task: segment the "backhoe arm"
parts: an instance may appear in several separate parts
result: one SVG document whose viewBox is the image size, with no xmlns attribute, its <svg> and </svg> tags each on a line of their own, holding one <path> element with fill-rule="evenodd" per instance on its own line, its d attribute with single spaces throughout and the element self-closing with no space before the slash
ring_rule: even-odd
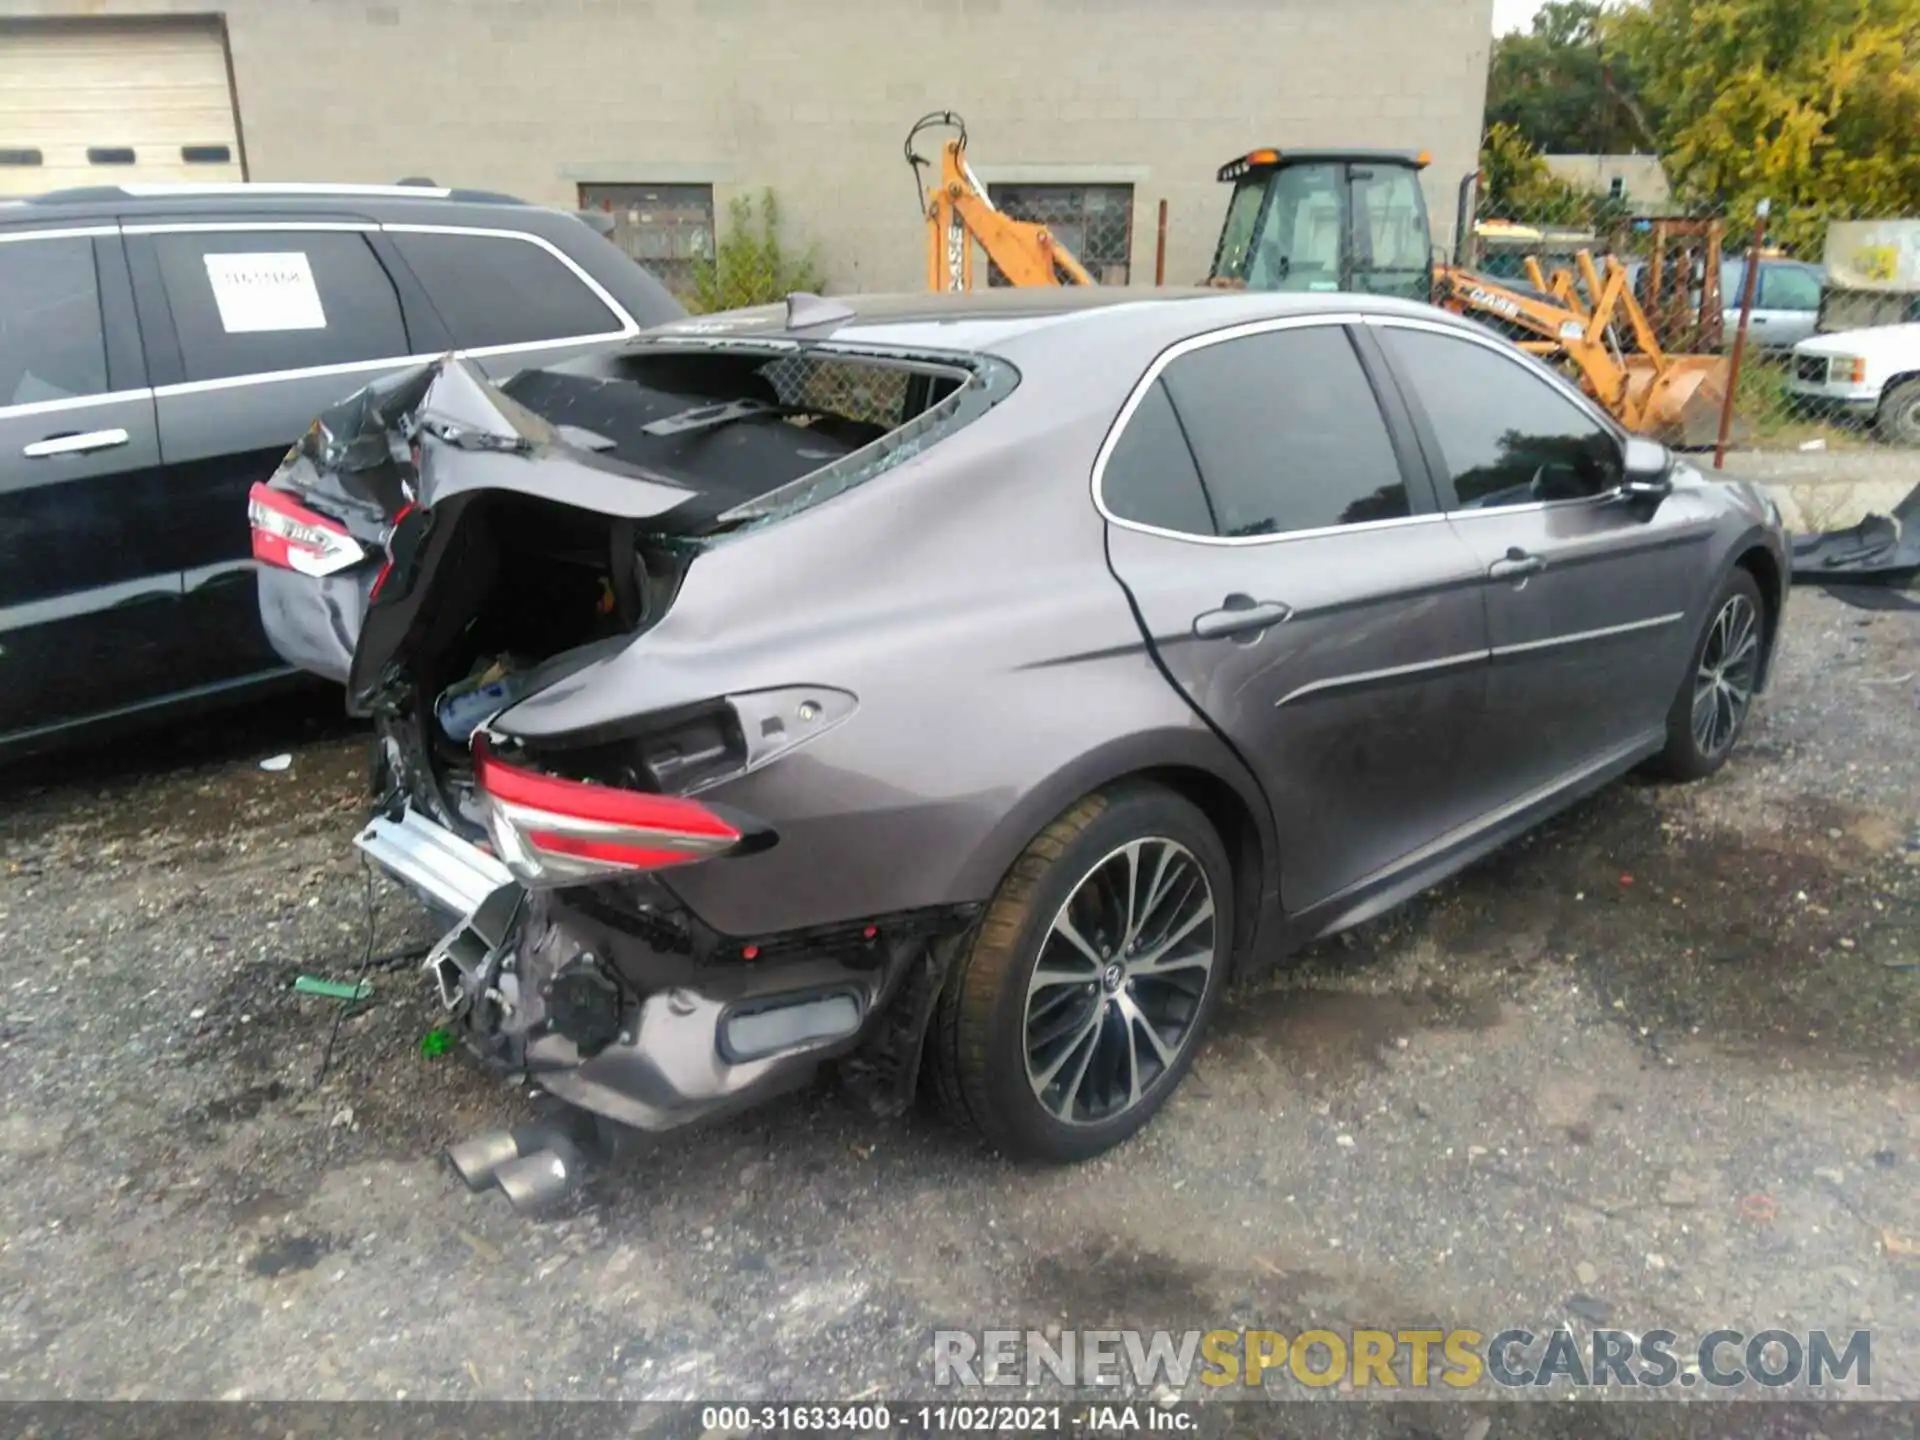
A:
<svg viewBox="0 0 1920 1440">
<path fill-rule="evenodd" d="M 1516 292 L 1488 277 L 1454 266 L 1443 266 L 1436 269 L 1437 290 L 1436 303 L 1459 314 L 1496 316 L 1502 321 L 1535 337 L 1538 343 L 1521 342 L 1529 349 L 1555 351 L 1584 334 L 1586 315 L 1569 305 L 1547 302 Z"/>
<path fill-rule="evenodd" d="M 958 292 L 973 289 L 973 245 L 976 241 L 1011 284 L 1018 286 L 1092 285 L 1096 283 L 1077 258 L 1042 225 L 1013 219 L 995 208 L 965 160 L 967 137 L 963 120 L 951 112 L 936 112 L 922 118 L 909 133 L 905 152 L 919 182 L 921 170 L 931 163 L 913 151 L 913 140 L 922 130 L 939 126 L 955 128 L 960 133 L 942 145 L 939 181 L 929 194 L 923 183 L 922 198 L 927 230 L 927 278 L 929 290 Z"/>
</svg>

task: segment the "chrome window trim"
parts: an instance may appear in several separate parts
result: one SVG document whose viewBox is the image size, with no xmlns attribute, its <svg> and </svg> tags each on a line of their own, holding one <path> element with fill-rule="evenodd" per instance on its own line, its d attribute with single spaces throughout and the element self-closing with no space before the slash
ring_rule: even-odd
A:
<svg viewBox="0 0 1920 1440">
<path fill-rule="evenodd" d="M 376 232 L 381 228 L 376 221 L 256 221 L 236 220 L 220 222 L 154 222 L 126 223 L 120 228 L 123 234 L 145 236 L 176 233 L 267 232 Z"/>
<path fill-rule="evenodd" d="M 345 182 L 228 182 L 125 182 L 116 188 L 128 196 L 143 198 L 244 196 L 249 195 L 295 195 L 360 196 L 398 198 L 448 198 L 453 192 L 447 187 L 372 184 Z"/>
<path fill-rule="evenodd" d="M 0 240 L 77 236 L 232 232 L 241 233 L 307 231 L 329 232 L 461 234 L 529 242 L 557 258 L 603 304 L 618 323 L 617 329 L 539 341 L 474 347 L 450 352 L 459 356 L 481 358 L 505 354 L 525 354 L 632 338 L 642 328 L 615 298 L 577 262 L 544 237 L 516 230 L 474 226 L 332 221 L 235 221 L 227 222 L 163 222 L 107 226 L 71 227 L 0 235 Z M 398 369 L 434 361 L 447 352 L 430 352 L 174 383 L 168 385 L 0 407 L 0 420 L 116 401 L 171 398 L 261 384 Z"/>
<path fill-rule="evenodd" d="M 1534 378 L 1544 381 L 1607 432 L 1623 443 L 1630 435 L 1617 421 L 1574 384 L 1551 367 L 1498 335 L 1461 324 L 1434 321 L 1414 316 L 1371 314 L 1363 317 L 1363 323 L 1378 328 L 1398 328 L 1418 330 L 1438 334 L 1487 349 Z"/>
<path fill-rule="evenodd" d="M 0 422 L 42 414 L 49 414 L 88 407 L 152 400 L 154 393 L 150 388 L 141 388 L 105 392 L 77 397 L 69 397 L 0 407 Z"/>
<path fill-rule="evenodd" d="M 1193 544 L 1233 547 L 1282 543 L 1339 535 L 1371 532 L 1443 521 L 1448 517 L 1442 512 L 1252 536 L 1202 536 L 1155 526 L 1118 516 L 1106 506 L 1101 488 L 1107 463 L 1139 405 L 1163 372 L 1177 359 L 1210 346 L 1265 333 L 1326 326 L 1346 327 L 1364 320 L 1359 311 L 1296 316 L 1282 316 L 1241 323 L 1182 339 L 1160 352 L 1134 386 L 1098 450 L 1091 477 L 1091 494 L 1097 512 L 1111 525 L 1141 533 Z M 1388 425 L 1383 413 L 1381 417 L 1383 429 Z"/>
<path fill-rule="evenodd" d="M 119 233 L 116 226 L 108 224 L 58 227 L 28 230 L 0 230 L 0 244 L 41 239 L 69 237 L 79 238 L 84 237 L 111 236 Z"/>
</svg>

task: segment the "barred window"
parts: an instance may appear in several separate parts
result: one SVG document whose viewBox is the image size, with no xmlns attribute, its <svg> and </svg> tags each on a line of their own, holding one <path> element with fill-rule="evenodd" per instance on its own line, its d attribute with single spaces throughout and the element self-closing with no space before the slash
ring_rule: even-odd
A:
<svg viewBox="0 0 1920 1440">
<path fill-rule="evenodd" d="M 691 293 L 696 266 L 713 255 L 715 242 L 713 194 L 711 185 L 580 184 L 579 207 L 584 210 L 599 210 L 613 216 L 612 241 L 663 283 L 673 293 L 683 299 Z"/>
<path fill-rule="evenodd" d="M 1133 186 L 1129 185 L 997 184 L 988 186 L 991 202 L 1013 219 L 1046 225 L 1056 238 L 1103 285 L 1129 284 L 1132 229 Z M 997 266 L 989 265 L 989 285 L 1003 286 L 1009 283 Z"/>
</svg>

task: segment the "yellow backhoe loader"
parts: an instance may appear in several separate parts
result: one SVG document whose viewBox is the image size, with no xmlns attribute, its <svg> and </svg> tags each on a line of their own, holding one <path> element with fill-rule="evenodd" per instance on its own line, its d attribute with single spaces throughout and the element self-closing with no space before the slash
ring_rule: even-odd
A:
<svg viewBox="0 0 1920 1440">
<path fill-rule="evenodd" d="M 1599 266 L 1585 249 L 1573 257 L 1577 275 L 1563 268 L 1546 277 L 1532 255 L 1523 260 L 1529 288 L 1507 285 L 1453 266 L 1435 267 L 1435 303 L 1454 312 L 1492 320 L 1524 350 L 1569 367 L 1585 391 L 1630 429 L 1678 446 L 1700 447 L 1714 444 L 1727 385 L 1728 364 L 1716 354 L 1671 354 L 1665 351 L 1634 294 L 1626 268 L 1610 255 Z M 1622 345 L 1618 321 L 1624 321 L 1634 349 Z"/>
<path fill-rule="evenodd" d="M 1727 386 L 1728 364 L 1716 354 L 1671 354 L 1663 349 L 1619 262 L 1610 255 L 1598 264 L 1585 248 L 1549 279 L 1531 256 L 1525 260 L 1526 286 L 1435 259 L 1419 173 L 1431 160 L 1425 152 L 1344 149 L 1282 150 L 1268 147 L 1234 158 L 1216 176 L 1234 186 L 1206 284 L 1217 288 L 1397 295 L 1424 300 L 1489 324 L 1548 362 L 1561 365 L 1626 427 L 1676 445 L 1711 445 Z M 967 131 L 960 116 L 946 110 L 922 117 L 910 132 L 904 150 L 918 182 L 927 229 L 928 287 L 939 292 L 972 289 L 974 244 L 1013 285 L 1093 284 L 1092 276 L 1044 226 L 1011 219 L 994 207 L 966 161 Z M 934 163 L 914 152 L 915 139 L 937 127 L 956 132 L 941 146 L 938 183 L 929 193 L 924 174 Z M 1471 252 L 1471 227 L 1455 235 L 1455 257 Z M 1462 189 L 1462 214 L 1472 214 L 1471 179 Z"/>
<path fill-rule="evenodd" d="M 1586 392 L 1629 428 L 1674 445 L 1712 445 L 1727 387 L 1728 365 L 1720 355 L 1667 353 L 1635 296 L 1625 267 L 1610 255 L 1597 264 L 1589 248 L 1574 249 L 1571 266 L 1546 275 L 1531 255 L 1524 260 L 1525 285 L 1479 272 L 1461 263 L 1476 236 L 1464 225 L 1456 235 L 1453 261 L 1436 262 L 1417 176 L 1429 155 L 1387 151 L 1284 151 L 1266 148 L 1228 162 L 1217 177 L 1234 186 L 1208 283 L 1280 290 L 1327 290 L 1414 295 L 1496 327 L 1531 352 L 1568 370 Z M 1461 214 L 1472 215 L 1473 177 L 1461 192 Z"/>
</svg>

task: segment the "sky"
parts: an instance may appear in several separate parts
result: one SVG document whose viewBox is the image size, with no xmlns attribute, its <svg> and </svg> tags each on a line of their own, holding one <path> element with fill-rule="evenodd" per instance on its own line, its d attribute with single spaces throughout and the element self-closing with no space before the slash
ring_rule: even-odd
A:
<svg viewBox="0 0 1920 1440">
<path fill-rule="evenodd" d="M 1496 35 L 1515 30 L 1526 30 L 1533 15 L 1540 7 L 1544 0 L 1494 0 L 1492 29 Z"/>
</svg>

